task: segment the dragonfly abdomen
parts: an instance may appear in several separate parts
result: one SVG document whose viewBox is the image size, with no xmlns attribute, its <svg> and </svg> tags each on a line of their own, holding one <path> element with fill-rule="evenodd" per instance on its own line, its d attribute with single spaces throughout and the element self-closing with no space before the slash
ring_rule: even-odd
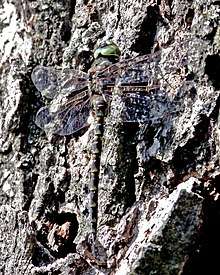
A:
<svg viewBox="0 0 220 275">
<path fill-rule="evenodd" d="M 96 237 L 97 230 L 98 210 L 98 185 L 99 181 L 100 163 L 100 159 L 102 147 L 103 126 L 106 106 L 106 102 L 105 101 L 101 95 L 99 96 L 95 95 L 93 101 L 95 116 L 95 123 L 94 136 L 92 146 L 92 157 L 91 155 L 92 160 L 90 178 L 90 212 L 91 226 L 91 230 L 95 237 Z"/>
</svg>

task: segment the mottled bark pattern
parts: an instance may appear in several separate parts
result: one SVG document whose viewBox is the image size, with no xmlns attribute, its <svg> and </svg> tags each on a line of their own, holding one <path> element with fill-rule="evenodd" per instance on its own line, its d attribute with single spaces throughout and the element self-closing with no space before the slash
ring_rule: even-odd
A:
<svg viewBox="0 0 220 275">
<path fill-rule="evenodd" d="M 214 0 L 132 1 L 119 0 L 115 1 L 43 0 L 1 0 L 0 5 L 0 203 L 0 274 L 11 274 L 125 274 L 219 274 L 218 265 L 219 222 L 219 182 L 220 174 L 219 159 L 220 145 L 219 90 L 220 52 L 219 1 Z M 146 123 L 123 123 L 124 101 L 120 89 L 116 88 L 105 119 L 99 176 L 97 240 L 91 244 L 88 234 L 91 228 L 89 184 L 93 152 L 92 146 L 95 124 L 92 114 L 89 119 L 90 126 L 75 135 L 64 137 L 53 135 L 48 136 L 33 123 L 37 110 L 44 105 L 44 99 L 36 90 L 30 78 L 32 70 L 36 65 L 69 67 L 87 72 L 93 61 L 93 51 L 99 43 L 110 37 L 119 47 L 124 58 L 161 51 L 159 57 L 151 63 L 151 81 L 160 78 L 160 93 L 150 92 L 147 104 L 149 119 Z"/>
</svg>

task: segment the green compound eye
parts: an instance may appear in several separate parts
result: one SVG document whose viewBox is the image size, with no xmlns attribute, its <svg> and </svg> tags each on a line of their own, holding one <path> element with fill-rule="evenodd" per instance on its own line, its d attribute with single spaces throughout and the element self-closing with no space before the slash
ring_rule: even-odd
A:
<svg viewBox="0 0 220 275">
<path fill-rule="evenodd" d="M 111 56 L 119 58 L 117 57 L 119 57 L 121 53 L 118 47 L 115 43 L 111 41 L 107 41 L 106 44 L 108 44 L 104 46 L 96 49 L 94 53 L 94 58 L 96 59 L 101 56 Z"/>
</svg>

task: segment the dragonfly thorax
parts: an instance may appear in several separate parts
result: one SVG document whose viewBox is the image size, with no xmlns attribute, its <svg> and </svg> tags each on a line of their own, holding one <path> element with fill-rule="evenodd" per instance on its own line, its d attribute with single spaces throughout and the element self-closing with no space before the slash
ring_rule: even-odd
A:
<svg viewBox="0 0 220 275">
<path fill-rule="evenodd" d="M 101 95 L 103 94 L 103 84 L 100 80 L 98 76 L 101 71 L 106 68 L 113 64 L 111 60 L 109 58 L 105 57 L 98 57 L 94 62 L 92 66 L 89 70 L 88 72 L 89 76 L 89 87 L 90 95 L 98 94 Z"/>
</svg>

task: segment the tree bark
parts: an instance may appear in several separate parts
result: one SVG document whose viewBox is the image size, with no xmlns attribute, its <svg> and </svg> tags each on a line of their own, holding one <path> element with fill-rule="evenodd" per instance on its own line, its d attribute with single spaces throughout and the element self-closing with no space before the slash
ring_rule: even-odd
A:
<svg viewBox="0 0 220 275">
<path fill-rule="evenodd" d="M 0 0 L 0 69 L 1 73 L 0 92 L 0 246 L 0 274 L 161 274 L 219 274 L 218 260 L 215 252 L 219 242 L 219 179 L 220 175 L 219 158 L 219 89 L 220 49 L 219 2 L 214 0 L 148 1 L 101 1 Z M 93 52 L 99 43 L 110 38 L 118 45 L 122 53 L 121 60 L 139 55 L 160 53 L 160 57 L 150 62 L 151 80 L 160 79 L 161 86 L 157 92 L 150 92 L 146 108 L 150 119 L 145 123 L 125 123 L 122 118 L 124 104 L 119 90 L 116 86 L 105 122 L 102 146 L 98 198 L 98 236 L 92 250 L 88 238 L 91 223 L 89 216 L 89 182 L 94 122 L 88 129 L 69 136 L 47 136 L 34 122 L 36 111 L 46 103 L 31 81 L 31 72 L 36 65 L 67 67 L 88 71 L 93 61 Z"/>
</svg>

